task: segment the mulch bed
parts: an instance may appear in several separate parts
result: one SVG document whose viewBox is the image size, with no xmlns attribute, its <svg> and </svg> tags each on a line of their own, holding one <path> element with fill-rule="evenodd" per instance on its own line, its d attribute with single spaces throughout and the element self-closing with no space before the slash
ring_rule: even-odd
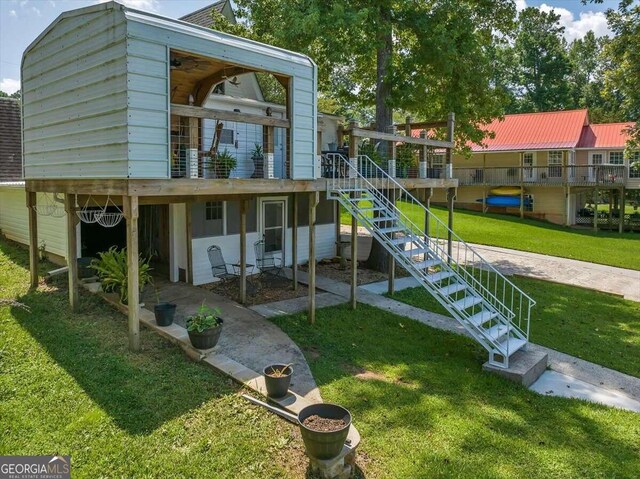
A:
<svg viewBox="0 0 640 479">
<path fill-rule="evenodd" d="M 338 259 L 332 259 L 330 260 L 322 260 L 317 263 L 316 270 L 316 274 L 340 282 L 349 284 L 351 280 L 350 260 L 346 260 L 346 268 L 342 267 Z M 357 280 L 359 285 L 368 284 L 387 280 L 387 274 L 377 271 L 365 268 L 363 262 L 358 262 Z M 401 277 L 409 275 L 404 268 L 396 267 L 396 277 Z M 308 271 L 308 265 L 301 265 L 299 268 L 304 271 Z"/>
<path fill-rule="evenodd" d="M 292 281 L 285 278 L 265 276 L 258 280 L 258 274 L 247 278 L 247 305 L 256 305 L 291 299 L 308 295 L 308 289 L 305 285 L 299 284 L 297 291 L 294 291 Z M 205 289 L 238 302 L 240 301 L 239 292 L 239 280 L 231 280 L 214 282 L 199 286 Z"/>
<path fill-rule="evenodd" d="M 308 417 L 303 421 L 303 425 L 312 430 L 322 432 L 330 432 L 340 430 L 346 427 L 347 423 L 342 419 L 334 419 L 324 418 L 317 415 L 313 415 Z"/>
</svg>

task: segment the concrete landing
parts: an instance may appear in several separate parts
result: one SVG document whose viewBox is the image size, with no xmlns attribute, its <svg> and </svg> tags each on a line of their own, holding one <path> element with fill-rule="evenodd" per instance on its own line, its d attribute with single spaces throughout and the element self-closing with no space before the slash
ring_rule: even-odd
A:
<svg viewBox="0 0 640 479">
<path fill-rule="evenodd" d="M 509 368 L 502 368 L 492 365 L 487 362 L 483 363 L 483 370 L 496 374 L 512 381 L 528 387 L 536 381 L 545 371 L 548 364 L 548 354 L 534 350 L 520 350 L 511 356 L 509 362 Z"/>
<path fill-rule="evenodd" d="M 269 303 L 251 306 L 249 308 L 266 318 L 294 314 L 308 310 L 309 300 L 307 296 Z M 321 308 L 338 305 L 347 302 L 345 298 L 328 292 L 320 293 L 316 292 L 316 308 Z"/>
<path fill-rule="evenodd" d="M 579 399 L 640 413 L 640 402 L 618 392 L 603 388 L 561 373 L 554 371 L 547 371 L 529 388 L 543 395 L 548 395 Z"/>
</svg>

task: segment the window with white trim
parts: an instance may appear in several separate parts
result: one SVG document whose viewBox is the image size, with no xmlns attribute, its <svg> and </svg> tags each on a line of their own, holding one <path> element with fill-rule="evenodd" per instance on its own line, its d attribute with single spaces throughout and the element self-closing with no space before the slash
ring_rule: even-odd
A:
<svg viewBox="0 0 640 479">
<path fill-rule="evenodd" d="M 205 220 L 210 221 L 215 221 L 223 219 L 223 206 L 224 206 L 222 201 L 215 202 L 206 202 L 205 207 Z"/>
<path fill-rule="evenodd" d="M 616 165 L 623 165 L 624 163 L 624 156 L 623 151 L 613 151 L 609 152 L 609 164 Z"/>
<path fill-rule="evenodd" d="M 562 166 L 563 152 L 555 150 L 548 152 L 548 174 L 549 178 L 558 178 L 562 177 Z"/>
</svg>

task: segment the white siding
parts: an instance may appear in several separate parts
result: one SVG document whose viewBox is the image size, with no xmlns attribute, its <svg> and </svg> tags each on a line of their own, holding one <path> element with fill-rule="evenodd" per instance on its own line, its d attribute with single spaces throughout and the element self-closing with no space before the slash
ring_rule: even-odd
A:
<svg viewBox="0 0 640 479">
<path fill-rule="evenodd" d="M 0 186 L 0 230 L 8 239 L 27 245 L 29 245 L 28 212 L 26 205 L 26 194 L 24 187 L 8 186 Z M 44 241 L 46 245 L 46 250 L 63 258 L 66 258 L 66 217 L 56 218 L 49 216 L 44 216 L 38 215 L 38 242 Z M 44 202 L 43 194 L 38 194 L 38 203 Z"/>
<path fill-rule="evenodd" d="M 240 249 L 239 251 L 240 235 L 229 235 L 192 239 L 192 246 L 194 269 L 193 281 L 195 285 L 205 284 L 214 281 L 207 253 L 207 248 L 214 244 L 221 247 L 226 262 L 231 264 L 239 262 Z M 316 260 L 335 256 L 335 226 L 331 224 L 317 225 L 315 229 L 316 243 Z M 309 230 L 307 226 L 298 228 L 298 263 L 308 262 Z M 259 239 L 260 233 L 247 233 L 247 263 L 255 264 L 255 254 L 253 245 Z M 288 227 L 285 242 L 287 249 L 285 261 L 286 266 L 291 266 L 292 245 L 292 229 Z M 258 272 L 257 267 L 254 272 Z"/>
</svg>

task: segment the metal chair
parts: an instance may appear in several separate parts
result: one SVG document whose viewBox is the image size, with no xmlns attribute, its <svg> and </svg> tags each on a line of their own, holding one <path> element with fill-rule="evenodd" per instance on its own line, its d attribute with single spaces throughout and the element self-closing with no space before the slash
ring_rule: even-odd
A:
<svg viewBox="0 0 640 479">
<path fill-rule="evenodd" d="M 237 277 L 232 271 L 231 273 L 229 268 L 231 265 L 226 263 L 223 256 L 222 251 L 220 247 L 216 245 L 211 245 L 207 250 L 208 255 L 211 266 L 213 276 L 223 281 Z"/>
<path fill-rule="evenodd" d="M 257 266 L 260 269 L 260 278 L 265 274 L 269 274 L 275 277 L 280 276 L 283 271 L 283 260 L 282 256 L 273 254 L 275 252 L 265 252 L 265 241 L 263 239 L 254 243 L 255 254 Z"/>
</svg>

